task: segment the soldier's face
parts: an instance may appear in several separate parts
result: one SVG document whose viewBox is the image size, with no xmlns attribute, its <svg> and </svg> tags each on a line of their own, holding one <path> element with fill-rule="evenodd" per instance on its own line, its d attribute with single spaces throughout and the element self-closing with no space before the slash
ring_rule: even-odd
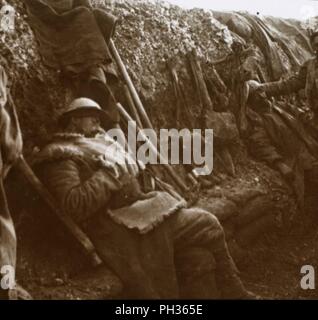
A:
<svg viewBox="0 0 318 320">
<path fill-rule="evenodd" d="M 84 117 L 79 117 L 73 118 L 73 122 L 80 133 L 84 134 L 86 136 L 92 136 L 97 133 L 100 129 L 100 121 L 98 117 L 90 116 L 86 116 Z"/>
</svg>

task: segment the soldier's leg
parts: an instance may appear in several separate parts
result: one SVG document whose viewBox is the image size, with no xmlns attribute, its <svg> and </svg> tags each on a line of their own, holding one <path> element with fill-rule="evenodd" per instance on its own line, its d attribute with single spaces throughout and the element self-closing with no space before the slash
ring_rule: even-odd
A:
<svg viewBox="0 0 318 320">
<path fill-rule="evenodd" d="M 273 144 L 264 127 L 258 126 L 254 128 L 254 130 L 249 136 L 246 141 L 248 146 L 249 153 L 256 159 L 260 161 L 263 161 L 274 167 L 274 163 L 276 163 L 283 160 L 282 155 L 278 152 L 276 148 Z"/>
<path fill-rule="evenodd" d="M 238 275 L 238 271 L 230 254 L 226 243 L 223 229 L 218 220 L 214 215 L 199 208 L 181 210 L 171 217 L 171 224 L 174 240 L 174 244 L 176 252 L 185 251 L 190 247 L 199 247 L 208 249 L 214 256 L 216 264 L 216 279 L 219 290 L 222 292 L 222 297 L 230 299 L 249 298 L 250 296 L 244 287 Z"/>
<path fill-rule="evenodd" d="M 216 263 L 213 254 L 208 249 L 196 247 L 189 247 L 183 251 L 177 251 L 174 258 L 177 278 L 178 279 L 179 293 L 181 299 L 220 299 L 221 295 L 218 287 L 216 283 Z"/>
</svg>

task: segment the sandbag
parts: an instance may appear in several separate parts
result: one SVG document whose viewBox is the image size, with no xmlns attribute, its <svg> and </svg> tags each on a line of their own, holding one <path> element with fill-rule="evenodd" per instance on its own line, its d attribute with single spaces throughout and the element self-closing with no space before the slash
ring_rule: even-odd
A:
<svg viewBox="0 0 318 320">
<path fill-rule="evenodd" d="M 227 190 L 223 192 L 224 196 L 229 200 L 230 200 L 236 204 L 237 206 L 242 207 L 246 205 L 249 201 L 265 193 L 265 191 L 259 188 L 252 188 L 254 189 L 248 188 L 237 187 L 234 189 L 232 189 L 228 191 Z"/>
<path fill-rule="evenodd" d="M 236 123 L 235 117 L 232 113 L 224 112 L 210 112 L 207 116 L 205 125 L 207 129 L 214 129 L 214 137 L 216 142 L 220 143 L 227 143 L 235 141 L 239 138 L 239 134 Z"/>
<path fill-rule="evenodd" d="M 226 199 L 216 198 L 212 199 L 210 198 L 208 203 L 200 203 L 200 207 L 201 207 L 205 210 L 215 215 L 221 223 L 229 219 L 238 215 L 238 210 L 236 204 L 231 201 Z"/>
<path fill-rule="evenodd" d="M 275 227 L 276 226 L 275 215 L 271 214 L 270 214 L 259 219 L 250 224 L 235 234 L 235 238 L 238 244 L 243 247 L 246 247 L 251 244 L 251 242 L 259 237 L 267 231 Z"/>
<path fill-rule="evenodd" d="M 233 15 L 229 21 L 228 20 L 227 25 L 230 30 L 246 40 L 248 40 L 252 38 L 253 31 L 248 21 L 243 17 L 233 14 Z"/>
<path fill-rule="evenodd" d="M 274 207 L 272 201 L 266 196 L 262 196 L 253 199 L 246 204 L 246 205 L 240 213 L 236 218 L 235 220 L 235 224 L 237 228 L 241 228 L 267 215 L 272 214 L 273 214 Z"/>
</svg>

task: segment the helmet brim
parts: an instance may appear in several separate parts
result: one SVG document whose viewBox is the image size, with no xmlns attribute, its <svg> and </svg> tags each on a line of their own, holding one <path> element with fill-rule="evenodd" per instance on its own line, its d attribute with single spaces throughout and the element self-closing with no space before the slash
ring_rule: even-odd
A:
<svg viewBox="0 0 318 320">
<path fill-rule="evenodd" d="M 89 117 L 91 116 L 99 118 L 102 126 L 105 128 L 109 125 L 109 118 L 107 114 L 104 110 L 94 109 L 90 107 L 82 107 L 75 110 L 72 110 L 61 115 L 58 120 L 59 124 L 62 128 L 65 128 L 68 124 L 71 118 L 74 117 Z"/>
</svg>

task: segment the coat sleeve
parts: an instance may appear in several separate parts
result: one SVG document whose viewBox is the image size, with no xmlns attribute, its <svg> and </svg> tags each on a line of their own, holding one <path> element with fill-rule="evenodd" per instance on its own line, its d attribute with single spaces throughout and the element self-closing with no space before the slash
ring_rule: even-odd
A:
<svg viewBox="0 0 318 320">
<path fill-rule="evenodd" d="M 283 95 L 296 92 L 300 90 L 305 88 L 307 79 L 307 64 L 303 65 L 298 73 L 285 80 L 281 81 L 267 83 L 262 86 L 264 90 L 268 96 L 274 96 Z"/>
<path fill-rule="evenodd" d="M 58 202 L 62 210 L 69 214 L 77 223 L 81 223 L 87 221 L 90 216 L 97 212 L 108 203 L 111 195 L 111 192 L 108 187 L 104 172 L 101 170 L 97 171 L 89 178 L 83 181 L 80 176 L 80 169 L 77 163 L 72 160 L 66 160 L 55 163 L 51 163 L 47 165 L 43 174 L 46 185 Z"/>
</svg>

